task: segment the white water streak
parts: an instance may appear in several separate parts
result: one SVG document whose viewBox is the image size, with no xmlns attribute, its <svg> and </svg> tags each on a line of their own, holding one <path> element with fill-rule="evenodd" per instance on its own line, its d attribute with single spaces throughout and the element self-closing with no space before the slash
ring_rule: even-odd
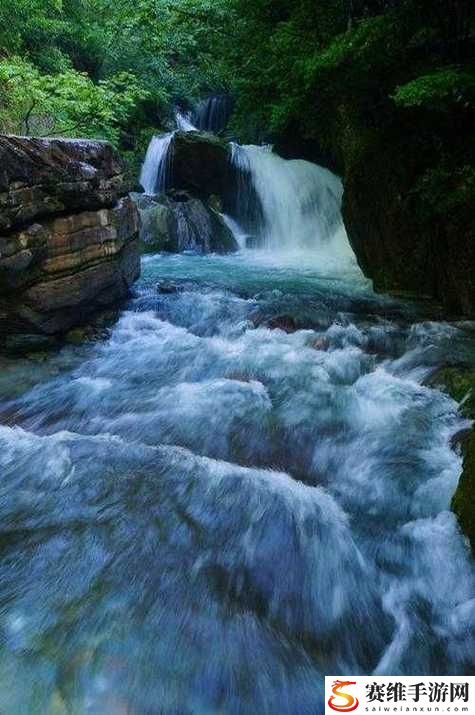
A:
<svg viewBox="0 0 475 715">
<path fill-rule="evenodd" d="M 261 202 L 264 220 L 260 238 L 263 245 L 269 249 L 280 250 L 316 249 L 330 253 L 337 253 L 343 258 L 351 258 L 352 254 L 344 228 L 341 215 L 341 206 L 343 190 L 340 179 L 329 171 L 309 162 L 301 160 L 285 160 L 273 153 L 271 147 L 245 146 L 233 145 L 232 161 L 237 168 L 249 172 L 254 187 Z"/>
</svg>

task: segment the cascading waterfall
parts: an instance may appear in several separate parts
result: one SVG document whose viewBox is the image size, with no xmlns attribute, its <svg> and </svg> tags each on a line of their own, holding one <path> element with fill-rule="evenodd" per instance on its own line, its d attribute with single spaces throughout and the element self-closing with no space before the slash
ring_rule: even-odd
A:
<svg viewBox="0 0 475 715">
<path fill-rule="evenodd" d="M 197 129 L 210 132 L 217 133 L 225 129 L 228 123 L 232 109 L 232 99 L 227 95 L 215 95 L 202 100 L 195 110 L 193 118 Z"/>
<path fill-rule="evenodd" d="M 191 131 L 195 131 L 198 129 L 192 121 L 191 113 L 186 113 L 177 111 L 175 115 L 175 120 L 178 131 L 183 131 L 187 132 Z"/>
<path fill-rule="evenodd" d="M 238 235 L 240 246 L 265 248 L 275 251 L 318 251 L 322 259 L 324 254 L 342 259 L 346 262 L 354 259 L 345 231 L 341 214 L 343 188 L 339 178 L 329 171 L 315 164 L 301 160 L 285 160 L 273 152 L 271 146 L 243 146 L 232 143 L 233 182 L 225 200 L 225 211 L 233 221 L 233 234 Z M 201 129 L 217 131 L 229 118 L 230 100 L 226 96 L 215 96 L 202 101 L 193 115 L 177 111 L 175 115 L 176 130 L 165 135 L 152 137 L 143 165 L 140 181 L 146 194 L 164 193 L 169 187 L 171 142 L 176 131 L 194 131 Z"/>
<path fill-rule="evenodd" d="M 259 244 L 272 250 L 303 250 L 314 249 L 339 252 L 347 257 L 352 255 L 342 221 L 341 208 L 343 189 L 340 179 L 329 171 L 310 162 L 299 160 L 286 160 L 273 153 L 271 146 L 241 146 L 233 144 L 232 159 L 238 178 L 240 196 L 236 209 L 240 220 L 239 211 L 244 211 L 243 222 L 248 222 L 250 212 L 254 217 L 254 228 Z M 248 208 L 255 206 L 257 196 L 261 212 Z"/>
<path fill-rule="evenodd" d="M 145 193 L 151 195 L 161 193 L 165 191 L 167 187 L 167 180 L 169 172 L 169 148 L 173 137 L 174 131 L 161 136 L 154 136 L 150 142 L 143 165 L 140 177 L 140 181 Z"/>
<path fill-rule="evenodd" d="M 176 130 L 162 135 L 154 136 L 151 140 L 144 161 L 140 177 L 140 181 L 145 193 L 150 195 L 162 193 L 166 191 L 168 187 L 171 166 L 169 149 L 174 135 L 176 131 L 197 131 L 188 114 L 177 111 L 175 117 Z"/>
</svg>

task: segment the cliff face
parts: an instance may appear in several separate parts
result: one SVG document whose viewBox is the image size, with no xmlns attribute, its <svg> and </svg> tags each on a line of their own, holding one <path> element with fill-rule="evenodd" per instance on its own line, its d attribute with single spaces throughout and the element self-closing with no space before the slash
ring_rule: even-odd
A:
<svg viewBox="0 0 475 715">
<path fill-rule="evenodd" d="M 97 311 L 116 303 L 128 295 L 130 288 L 140 271 L 138 240 L 139 219 L 136 207 L 127 195 L 128 188 L 124 173 L 124 166 L 107 142 L 55 139 L 35 139 L 16 137 L 0 137 L 0 347 L 14 349 L 40 344 L 86 320 Z"/>
<path fill-rule="evenodd" d="M 344 184 L 343 216 L 348 235 L 357 259 L 365 275 L 372 280 L 376 291 L 433 299 L 443 305 L 447 315 L 475 316 L 475 150 L 473 135 L 473 112 L 458 110 L 441 115 L 420 109 L 412 112 L 374 106 L 370 118 L 356 101 L 334 99 L 321 118 L 315 109 L 311 139 L 299 140 L 299 128 L 291 127 L 276 140 L 276 151 L 286 158 L 304 158 L 326 166 L 340 175 Z"/>
<path fill-rule="evenodd" d="M 475 206 L 461 167 L 454 166 L 446 178 L 439 166 L 437 151 L 417 136 L 411 136 L 411 127 L 403 125 L 395 128 L 381 129 L 368 135 L 357 156 L 346 157 L 344 172 L 344 188 L 343 216 L 351 243 L 361 267 L 378 291 L 405 294 L 433 299 L 441 303 L 449 315 L 475 316 Z"/>
</svg>

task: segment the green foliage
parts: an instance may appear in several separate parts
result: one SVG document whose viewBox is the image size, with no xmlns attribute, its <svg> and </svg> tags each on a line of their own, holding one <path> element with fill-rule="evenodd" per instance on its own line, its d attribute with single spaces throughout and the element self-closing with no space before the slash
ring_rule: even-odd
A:
<svg viewBox="0 0 475 715">
<path fill-rule="evenodd" d="M 370 73 L 375 73 L 378 77 L 394 60 L 395 55 L 401 50 L 401 39 L 395 31 L 394 17 L 389 14 L 368 19 L 362 22 L 353 30 L 337 36 L 327 47 L 309 57 L 304 65 L 305 81 L 307 88 L 313 88 L 316 82 L 328 81 L 335 76 L 346 78 L 345 89 L 351 88 L 350 82 L 356 82 L 359 87 L 362 82 L 371 82 L 373 78 Z"/>
<path fill-rule="evenodd" d="M 237 101 L 233 127 L 242 140 L 257 141 L 283 134 L 290 129 L 329 146 L 337 133 L 342 152 L 355 159 L 363 153 L 367 135 L 393 115 L 411 109 L 425 109 L 449 116 L 455 110 L 474 106 L 474 73 L 463 60 L 463 49 L 473 31 L 473 4 L 466 0 L 322 0 L 0 0 L 0 129 L 13 132 L 78 134 L 108 138 L 128 151 L 141 152 L 145 136 L 167 124 L 175 106 L 189 107 L 204 93 L 231 91 Z"/>
<path fill-rule="evenodd" d="M 435 111 L 446 111 L 451 108 L 454 103 L 462 104 L 466 106 L 475 104 L 475 74 L 467 71 L 462 71 L 456 67 L 447 67 L 428 74 L 423 75 L 399 87 L 393 97 L 396 105 L 406 108 L 416 108 L 421 107 Z"/>
<path fill-rule="evenodd" d="M 228 66 L 220 59 L 232 25 L 233 15 L 229 0 L 174 0 L 0 0 L 0 35 L 1 87 L 0 130 L 13 132 L 80 134 L 84 136 L 100 136 L 118 143 L 125 137 L 140 136 L 147 126 L 156 128 L 168 118 L 175 104 L 190 105 L 205 91 L 226 90 Z"/>
<path fill-rule="evenodd" d="M 146 98 L 145 91 L 139 86 L 135 77 L 129 73 L 122 73 L 96 84 L 86 74 L 70 69 L 54 75 L 44 74 L 27 61 L 15 56 L 0 62 L 0 130 L 4 132 L 43 135 L 74 135 L 78 133 L 86 137 L 103 137 L 116 142 L 119 136 L 120 127 L 126 123 L 138 100 Z"/>
<path fill-rule="evenodd" d="M 453 102 L 473 101 L 473 72 L 459 62 L 470 48 L 470 34 L 474 29 L 474 5 L 468 0 L 447 3 L 443 0 L 341 0 L 322 3 L 308 0 L 233 0 L 240 20 L 235 31 L 244 56 L 238 79 L 233 82 L 238 101 L 236 128 L 245 136 L 247 123 L 255 121 L 279 134 L 289 127 L 299 126 L 302 135 L 322 137 L 322 127 L 328 128 L 342 103 L 353 105 L 355 114 L 362 114 L 369 126 L 394 112 L 394 101 L 402 108 L 419 102 L 438 110 Z M 228 51 L 234 64 L 240 63 L 232 48 Z M 456 57 L 457 67 L 451 62 Z"/>
<path fill-rule="evenodd" d="M 425 171 L 417 183 L 414 190 L 419 201 L 420 208 L 428 219 L 435 216 L 444 217 L 457 215 L 460 220 L 466 211 L 469 219 L 473 217 L 473 207 L 475 203 L 475 166 L 468 164 L 460 166 L 455 166 L 445 157 L 441 157 L 440 162 L 435 166 Z"/>
</svg>

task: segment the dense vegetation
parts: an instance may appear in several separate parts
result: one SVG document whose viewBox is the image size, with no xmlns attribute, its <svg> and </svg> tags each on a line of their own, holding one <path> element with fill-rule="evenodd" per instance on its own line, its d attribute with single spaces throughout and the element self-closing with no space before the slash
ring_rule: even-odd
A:
<svg viewBox="0 0 475 715">
<path fill-rule="evenodd" d="M 46 134 L 58 133 L 108 137 L 114 141 L 136 140 L 138 131 L 164 123 L 174 104 L 189 105 L 206 92 L 231 91 L 237 99 L 235 130 L 250 139 L 297 125 L 304 137 L 324 139 L 318 129 L 348 101 L 363 112 L 369 127 L 387 112 L 436 112 L 436 123 L 456 107 L 460 114 L 472 110 L 475 102 L 475 74 L 473 66 L 473 3 L 469 0 L 190 0 L 0 0 L 0 128 L 4 131 Z"/>
<path fill-rule="evenodd" d="M 0 131 L 10 133 L 96 137 L 109 139 L 124 149 L 142 151 L 153 129 L 164 125 L 175 104 L 190 105 L 203 93 L 225 88 L 226 67 L 216 59 L 224 54 L 222 45 L 230 37 L 223 31 L 230 21 L 225 2 L 174 0 L 0 0 Z"/>
<path fill-rule="evenodd" d="M 274 137 L 288 153 L 305 153 L 335 167 L 350 178 L 389 143 L 399 152 L 400 140 L 410 139 L 418 159 L 411 188 L 422 220 L 443 211 L 466 211 L 475 197 L 475 151 L 472 128 L 475 115 L 474 2 L 467 0 L 0 0 L 0 131 L 41 135 L 57 134 L 108 138 L 138 160 L 153 130 L 165 126 L 176 105 L 189 106 L 205 93 L 228 91 L 237 99 L 232 129 L 245 141 Z"/>
</svg>

